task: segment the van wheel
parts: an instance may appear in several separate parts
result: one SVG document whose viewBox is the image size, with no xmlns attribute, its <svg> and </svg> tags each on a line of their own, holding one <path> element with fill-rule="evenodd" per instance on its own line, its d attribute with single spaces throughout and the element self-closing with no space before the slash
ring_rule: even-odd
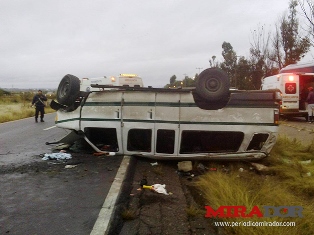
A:
<svg viewBox="0 0 314 235">
<path fill-rule="evenodd" d="M 80 90 L 80 81 L 77 77 L 70 74 L 66 74 L 60 82 L 57 92 L 57 100 L 60 104 L 68 106 L 71 106 L 75 101 L 78 98 Z"/>
<path fill-rule="evenodd" d="M 196 81 L 196 91 L 201 97 L 207 101 L 217 101 L 224 100 L 228 99 L 229 95 L 230 82 L 227 74 L 223 71 L 217 68 L 208 68 L 200 73 Z"/>
</svg>

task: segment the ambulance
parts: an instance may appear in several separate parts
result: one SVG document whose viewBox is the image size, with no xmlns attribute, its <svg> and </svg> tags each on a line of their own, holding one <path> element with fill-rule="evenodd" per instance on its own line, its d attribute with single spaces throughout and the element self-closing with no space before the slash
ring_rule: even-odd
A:
<svg viewBox="0 0 314 235">
<path fill-rule="evenodd" d="M 96 85 L 97 84 L 101 85 L 114 86 L 120 86 L 139 87 L 143 87 L 143 83 L 142 78 L 135 74 L 129 74 L 123 73 L 125 74 L 121 74 L 118 76 L 108 76 L 110 77 L 105 76 L 96 78 L 83 78 L 80 83 L 80 91 L 86 92 L 95 91 L 99 91 L 99 88 L 93 88 L 92 85 Z"/>
<path fill-rule="evenodd" d="M 308 93 L 308 87 L 314 87 L 314 62 L 310 63 L 302 64 L 297 64 L 289 65 L 281 69 L 279 74 L 267 77 L 262 80 L 261 90 L 278 89 L 282 92 L 282 101 L 280 105 L 280 115 L 287 117 L 303 117 L 307 120 L 308 116 L 307 111 L 307 105 L 306 100 Z"/>
</svg>

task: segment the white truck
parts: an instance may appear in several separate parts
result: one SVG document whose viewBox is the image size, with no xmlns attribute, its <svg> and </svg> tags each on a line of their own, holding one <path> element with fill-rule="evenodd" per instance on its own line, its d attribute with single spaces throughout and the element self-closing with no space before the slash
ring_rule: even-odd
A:
<svg viewBox="0 0 314 235">
<path fill-rule="evenodd" d="M 261 90 L 275 89 L 279 89 L 282 94 L 282 102 L 280 105 L 280 115 L 290 117 L 303 117 L 308 118 L 306 99 L 308 94 L 308 87 L 314 87 L 314 63 L 308 63 L 304 64 L 296 64 L 287 66 L 280 70 L 279 74 L 273 76 L 265 77 L 262 81 Z"/>
<path fill-rule="evenodd" d="M 84 91 L 88 92 L 93 91 L 101 91 L 103 88 L 92 87 L 92 85 L 99 84 L 97 85 L 117 86 L 141 87 L 143 87 L 143 84 L 142 79 L 135 74 L 121 74 L 118 76 L 113 76 L 107 77 L 105 76 L 97 78 L 90 78 L 92 79 L 87 78 L 83 78 L 80 83 L 80 91 Z"/>
<path fill-rule="evenodd" d="M 196 87 L 171 89 L 136 86 L 104 84 L 92 83 L 86 87 L 86 82 L 72 75 L 66 75 L 60 82 L 57 93 L 57 101 L 53 101 L 50 106 L 57 111 L 55 123 L 57 127 L 71 129 L 72 133 L 57 143 L 72 143 L 76 138 L 84 138 L 95 151 L 104 154 L 113 152 L 117 155 L 136 155 L 156 159 L 214 159 L 221 160 L 240 159 L 244 160 L 265 158 L 269 154 L 276 141 L 278 128 L 280 94 L 279 90 L 231 91 L 229 79 L 225 72 L 216 68 L 210 68 L 201 72 L 196 82 Z"/>
</svg>

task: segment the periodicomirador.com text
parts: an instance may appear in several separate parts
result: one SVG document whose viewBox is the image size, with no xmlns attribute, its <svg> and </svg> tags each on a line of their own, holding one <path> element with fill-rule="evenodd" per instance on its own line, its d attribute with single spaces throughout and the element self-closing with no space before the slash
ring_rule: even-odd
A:
<svg viewBox="0 0 314 235">
<path fill-rule="evenodd" d="M 214 222 L 214 226 L 221 227 L 228 227 L 247 226 L 253 226 L 257 227 L 259 226 L 263 226 L 267 227 L 267 226 L 271 227 L 278 226 L 289 227 L 296 226 L 296 222 L 278 222 L 274 221 L 270 222 L 264 221 L 259 222 L 253 221 L 246 221 L 232 222 L 228 222 L 223 221 L 219 222 Z"/>
</svg>

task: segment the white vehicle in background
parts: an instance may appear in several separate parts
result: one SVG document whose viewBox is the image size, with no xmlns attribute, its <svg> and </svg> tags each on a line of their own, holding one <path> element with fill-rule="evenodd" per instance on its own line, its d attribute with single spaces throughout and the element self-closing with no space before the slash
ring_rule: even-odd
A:
<svg viewBox="0 0 314 235">
<path fill-rule="evenodd" d="M 92 79 L 87 78 L 83 78 L 80 83 L 80 91 L 86 92 L 95 91 L 100 91 L 103 89 L 94 87 L 91 86 L 96 84 L 100 85 L 115 86 L 120 86 L 139 87 L 143 87 L 143 84 L 142 79 L 135 74 L 120 74 L 119 76 L 115 76 L 105 77 L 107 76 L 96 78 L 90 78 Z"/>
<path fill-rule="evenodd" d="M 223 71 L 216 68 L 210 68 L 201 72 L 196 82 L 196 87 L 171 89 L 143 87 L 139 77 L 135 75 L 137 81 L 127 79 L 117 84 L 111 78 L 92 82 L 92 79 L 79 79 L 72 75 L 66 75 L 60 82 L 57 93 L 57 101 L 51 102 L 51 107 L 57 111 L 55 123 L 57 127 L 69 129 L 73 132 L 56 143 L 73 143 L 74 139 L 83 138 L 96 152 L 105 153 L 113 152 L 117 155 L 134 155 L 157 159 L 214 159 L 221 160 L 240 159 L 244 160 L 255 159 L 260 159 L 268 156 L 276 141 L 278 129 L 280 92 L 276 90 L 234 91 L 230 89 L 230 82 L 228 76 Z"/>
<path fill-rule="evenodd" d="M 287 116 L 295 117 L 299 116 L 303 117 L 308 118 L 306 99 L 308 94 L 308 87 L 314 87 L 314 63 L 306 63 L 308 64 L 291 65 L 287 66 L 280 70 L 280 73 L 276 75 L 263 78 L 261 89 L 263 90 L 274 89 L 279 89 L 282 94 L 282 102 L 280 106 L 280 115 Z"/>
</svg>

